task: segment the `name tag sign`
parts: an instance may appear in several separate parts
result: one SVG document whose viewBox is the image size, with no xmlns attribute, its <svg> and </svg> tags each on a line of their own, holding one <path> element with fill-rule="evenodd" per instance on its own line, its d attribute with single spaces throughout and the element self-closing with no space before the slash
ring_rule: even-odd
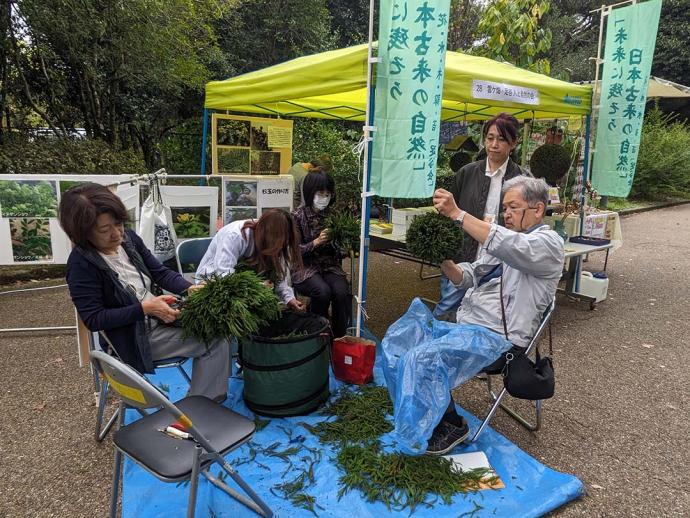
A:
<svg viewBox="0 0 690 518">
<path fill-rule="evenodd" d="M 536 89 L 502 83 L 493 82 L 489 81 L 473 80 L 472 87 L 472 97 L 479 99 L 486 99 L 531 105 L 539 105 L 539 91 Z"/>
</svg>

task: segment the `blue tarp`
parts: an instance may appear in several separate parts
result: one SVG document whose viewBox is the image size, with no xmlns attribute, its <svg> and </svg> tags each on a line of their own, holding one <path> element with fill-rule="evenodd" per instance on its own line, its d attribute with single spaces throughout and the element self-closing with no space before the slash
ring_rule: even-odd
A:
<svg viewBox="0 0 690 518">
<path fill-rule="evenodd" d="M 470 379 L 491 363 L 498 359 L 501 353 L 507 350 L 513 345 L 503 337 L 480 326 L 451 323 L 434 319 L 431 311 L 419 298 L 415 298 L 404 315 L 390 326 L 382 342 L 382 366 L 387 386 L 394 405 L 394 418 L 396 442 L 400 450 L 409 454 L 423 454 L 426 450 L 428 440 L 450 403 L 450 390 Z"/>
<path fill-rule="evenodd" d="M 276 490 L 275 486 L 294 479 L 309 460 L 309 455 L 298 454 L 290 457 L 291 464 L 261 452 L 277 443 L 273 450 L 279 452 L 296 445 L 322 451 L 322 460 L 314 466 L 315 482 L 305 488 L 305 492 L 316 498 L 318 516 L 350 518 L 379 518 L 385 515 L 409 516 L 409 510 L 391 512 L 381 503 L 370 503 L 357 491 L 350 492 L 338 499 L 340 473 L 333 460 L 337 453 L 332 447 L 323 445 L 299 423 L 317 424 L 325 416 L 313 415 L 273 420 L 253 437 L 252 441 L 226 456 L 230 462 L 237 465 L 238 472 L 264 500 L 278 517 L 314 517 L 310 511 L 295 507 Z M 412 516 L 419 517 L 459 516 L 474 511 L 473 517 L 534 517 L 542 515 L 581 495 L 584 487 L 576 477 L 554 471 L 538 462 L 498 433 L 488 428 L 474 445 L 457 447 L 453 453 L 483 450 L 506 487 L 499 490 L 485 490 L 475 494 L 457 495 L 449 506 L 438 502 L 431 507 L 419 506 Z M 188 490 L 176 484 L 161 482 L 128 459 L 124 467 L 122 517 L 173 517 L 185 515 Z M 200 481 L 196 516 L 205 517 L 256 516 L 253 512 L 215 488 L 202 477 Z M 173 401 L 182 397 L 187 387 L 175 369 L 165 369 L 150 378 L 154 384 L 168 388 Z M 231 378 L 230 397 L 225 404 L 243 415 L 252 416 L 242 401 L 242 380 Z M 479 423 L 476 418 L 458 408 L 475 431 Z M 382 370 L 378 365 L 374 376 L 378 383 L 384 383 Z M 257 452 L 255 462 L 247 462 L 251 447 Z M 331 388 L 336 389 L 342 384 L 332 379 Z M 136 417 L 135 413 L 128 410 L 128 420 Z M 214 466 L 212 473 L 217 474 L 220 468 Z"/>
</svg>

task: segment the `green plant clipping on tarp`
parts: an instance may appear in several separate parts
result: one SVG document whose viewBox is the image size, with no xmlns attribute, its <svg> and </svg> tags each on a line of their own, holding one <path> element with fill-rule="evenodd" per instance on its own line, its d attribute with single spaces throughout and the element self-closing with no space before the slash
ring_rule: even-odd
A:
<svg viewBox="0 0 690 518">
<path fill-rule="evenodd" d="M 592 170 L 592 185 L 602 195 L 624 197 L 629 194 L 635 173 L 650 73 L 654 52 L 662 0 L 652 0 L 613 10 L 608 14 L 603 73 L 600 96 L 601 100 Z"/>
<path fill-rule="evenodd" d="M 448 22 L 449 0 L 408 0 L 399 2 L 382 2 L 380 10 L 379 35 L 379 64 L 377 69 L 374 124 L 375 128 L 372 159 L 371 190 L 380 196 L 404 198 L 430 197 L 434 191 L 443 87 Z"/>
</svg>

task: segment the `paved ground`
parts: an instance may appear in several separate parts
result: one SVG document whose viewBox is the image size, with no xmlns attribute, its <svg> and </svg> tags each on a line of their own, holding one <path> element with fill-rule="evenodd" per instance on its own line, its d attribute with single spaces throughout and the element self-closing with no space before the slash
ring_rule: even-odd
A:
<svg viewBox="0 0 690 518">
<path fill-rule="evenodd" d="M 624 247 L 612 255 L 607 269 L 611 278 L 609 298 L 591 313 L 586 306 L 559 297 L 555 322 L 555 364 L 558 382 L 556 397 L 545 404 L 544 429 L 534 435 L 519 428 L 502 413 L 495 418 L 494 427 L 545 464 L 579 476 L 587 486 L 588 495 L 553 514 L 561 517 L 588 516 L 690 516 L 690 402 L 688 398 L 690 350 L 690 290 L 686 272 L 690 271 L 690 204 L 623 218 Z M 69 333 L 0 335 L 0 362 L 4 372 L 0 388 L 0 474 L 0 516 L 103 516 L 107 512 L 112 454 L 111 443 L 95 444 L 91 436 L 94 415 L 93 386 L 88 370 L 77 368 L 75 337 Z M 418 266 L 373 254 L 370 268 L 369 327 L 379 336 L 403 312 L 412 296 L 436 297 L 437 280 L 418 280 Z M 73 314 L 65 288 L 0 297 L 0 328 L 72 324 Z M 462 403 L 477 414 L 485 410 L 482 387 L 473 381 L 461 391 Z M 601 269 L 604 257 L 592 257 L 587 269 Z"/>
</svg>

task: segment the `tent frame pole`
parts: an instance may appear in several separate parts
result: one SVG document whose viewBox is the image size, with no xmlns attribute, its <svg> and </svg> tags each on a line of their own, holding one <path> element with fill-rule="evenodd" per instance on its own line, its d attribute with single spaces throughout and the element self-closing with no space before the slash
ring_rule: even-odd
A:
<svg viewBox="0 0 690 518">
<path fill-rule="evenodd" d="M 364 162 L 362 178 L 362 190 L 360 242 L 358 281 L 356 330 L 356 337 L 361 337 L 363 316 L 365 315 L 367 272 L 369 244 L 369 221 L 371 209 L 370 170 L 372 148 L 370 144 L 373 140 L 371 133 L 377 129 L 373 127 L 374 113 L 374 98 L 373 69 L 374 63 L 378 62 L 378 58 L 373 56 L 374 49 L 373 44 L 374 12 L 375 0 L 370 0 L 369 11 L 369 23 L 367 69 L 367 99 L 365 119 L 365 124 L 363 128 L 364 138 Z"/>
<path fill-rule="evenodd" d="M 202 175 L 206 175 L 206 161 L 207 157 L 206 154 L 208 134 L 208 126 L 209 110 L 205 107 L 203 111 L 202 128 L 202 147 L 201 151 L 200 174 Z"/>
</svg>

